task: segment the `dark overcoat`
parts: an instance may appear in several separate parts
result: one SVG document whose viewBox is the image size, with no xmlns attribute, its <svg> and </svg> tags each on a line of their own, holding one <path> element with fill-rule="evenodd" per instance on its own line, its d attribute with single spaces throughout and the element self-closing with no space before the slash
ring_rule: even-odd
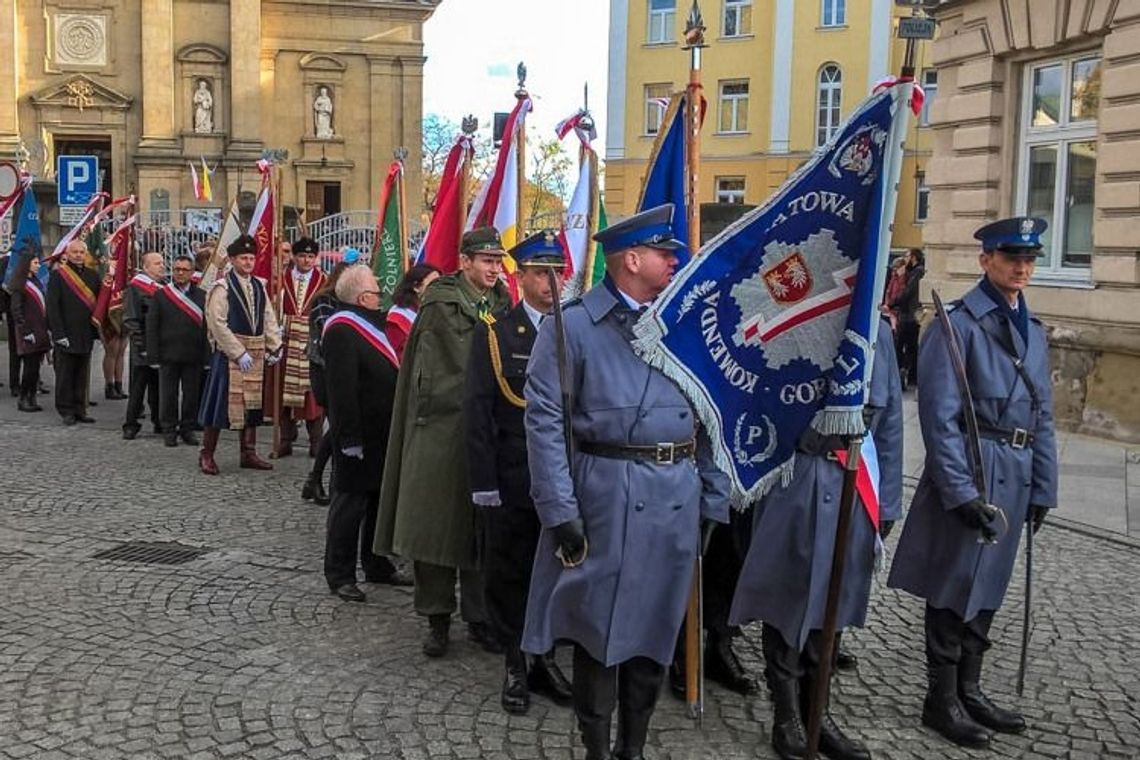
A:
<svg viewBox="0 0 1140 760">
<path fill-rule="evenodd" d="M 630 344 L 635 315 L 607 284 L 597 286 L 565 310 L 566 345 L 573 386 L 572 434 L 577 441 L 642 445 L 698 439 L 698 457 L 660 464 L 575 453 L 572 477 L 565 448 L 555 330 L 551 318 L 543 323 L 528 366 L 525 413 L 532 495 L 543 529 L 535 556 L 522 649 L 535 654 L 549 651 L 557 640 L 570 640 L 584 647 L 593 658 L 610 666 L 642 655 L 663 664 L 671 662 L 692 579 L 702 517 L 727 523 L 729 480 L 714 467 L 708 437 L 699 429 L 691 406 L 674 383 L 635 355 Z M 577 517 L 584 521 L 589 553 L 581 566 L 565 569 L 554 555 L 555 541 L 549 529 Z"/>
<path fill-rule="evenodd" d="M 812 629 L 822 629 L 842 493 L 843 469 L 832 456 L 797 452 L 789 484 L 778 484 L 754 507 L 753 536 L 734 596 L 730 620 L 735 626 L 761 620 L 777 628 L 789 645 L 800 651 Z M 900 378 L 889 323 L 880 320 L 876 343 L 866 418 L 875 447 L 880 475 L 879 487 L 880 519 L 894 521 L 902 518 L 902 483 L 903 425 Z M 871 585 L 879 550 L 876 532 L 860 498 L 855 498 L 837 622 L 838 627 L 864 626 Z"/>
<path fill-rule="evenodd" d="M 206 295 L 205 291 L 192 283 L 183 293 L 204 316 L 198 320 L 174 299 L 179 297 L 173 293 L 175 286 L 169 283 L 155 293 L 146 316 L 146 353 L 152 364 L 198 364 L 205 366 L 209 360 L 210 354 L 204 315 Z"/>
<path fill-rule="evenodd" d="M 46 352 L 51 349 L 51 340 L 47 320 L 45 296 L 36 277 L 29 277 L 22 286 L 15 288 L 10 297 L 10 314 L 15 332 L 17 353 L 22 356 Z"/>
<path fill-rule="evenodd" d="M 889 586 L 914 593 L 936 608 L 953 610 L 968 622 L 982 610 L 997 610 L 1001 605 L 1013 568 L 1029 505 L 1055 507 L 1057 494 L 1057 463 L 1048 346 L 1044 330 L 1038 319 L 1030 313 L 1026 342 L 990 297 L 979 286 L 969 291 L 949 315 L 961 345 L 979 424 L 1006 429 L 1023 428 L 1034 434 L 1033 444 L 1022 449 L 983 437 L 981 447 L 989 492 L 985 497 L 1004 511 L 1010 528 L 996 545 L 978 544 L 978 531 L 967 527 L 952 509 L 978 496 L 969 464 L 962 415 L 962 406 L 941 323 L 933 322 L 920 342 L 919 417 L 926 450 L 925 468 L 913 498 L 889 576 Z M 1015 368 L 1014 359 L 1022 361 L 1032 392 Z"/>
<path fill-rule="evenodd" d="M 421 308 L 405 349 L 398 380 L 389 445 L 386 454 L 374 549 L 379 554 L 394 553 L 412 560 L 454 568 L 472 569 L 476 566 L 475 517 L 471 502 L 463 430 L 463 389 L 471 341 L 479 317 L 478 296 L 460 273 L 439 278 L 425 292 Z M 500 315 L 509 307 L 509 294 L 502 282 L 486 294 L 491 312 Z"/>
<path fill-rule="evenodd" d="M 58 267 L 50 273 L 47 287 L 46 298 L 49 327 L 54 340 L 67 339 L 69 343 L 68 347 L 54 346 L 59 350 L 69 354 L 90 355 L 98 334 L 92 320 L 92 306 L 82 301 L 63 280 Z M 97 300 L 101 285 L 99 277 L 92 269 L 85 267 L 75 267 L 63 261 L 59 267 L 67 267 L 77 274 L 92 294 L 93 299 Z"/>
<path fill-rule="evenodd" d="M 145 366 L 159 363 L 148 355 L 147 325 L 149 312 L 152 307 L 155 293 L 161 284 L 144 275 L 140 274 L 133 277 L 125 289 L 123 303 L 123 327 L 129 337 L 131 366 Z"/>
<path fill-rule="evenodd" d="M 324 369 L 330 390 L 328 411 L 333 445 L 333 484 L 336 490 L 358 493 L 379 493 L 390 428 L 397 378 L 397 367 L 357 329 L 345 323 L 333 323 L 322 337 L 322 352 L 325 363 Z M 341 310 L 355 314 L 382 335 L 385 323 L 384 313 L 342 303 Z M 344 455 L 343 449 L 356 446 L 363 446 L 363 459 Z"/>
</svg>

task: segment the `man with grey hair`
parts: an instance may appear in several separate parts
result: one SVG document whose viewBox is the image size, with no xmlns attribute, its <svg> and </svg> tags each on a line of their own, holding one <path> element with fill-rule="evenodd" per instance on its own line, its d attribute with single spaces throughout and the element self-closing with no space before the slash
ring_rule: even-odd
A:
<svg viewBox="0 0 1140 760">
<path fill-rule="evenodd" d="M 321 342 L 329 393 L 328 409 L 333 447 L 333 497 L 328 514 L 324 571 L 331 593 L 347 601 L 363 602 L 366 597 L 357 585 L 356 567 L 358 556 L 368 582 L 407 585 L 407 581 L 389 559 L 372 551 L 381 481 L 396 388 L 399 359 L 384 332 L 386 320 L 381 308 L 381 293 L 375 276 L 367 265 L 356 264 L 343 271 L 334 292 L 343 306 L 325 321 Z"/>
<path fill-rule="evenodd" d="M 130 341 L 130 388 L 122 435 L 125 440 L 135 439 L 141 428 L 139 422 L 145 393 L 155 434 L 161 432 L 159 409 L 159 383 L 157 361 L 152 362 L 148 355 L 146 330 L 147 316 L 153 304 L 154 295 L 165 283 L 165 263 L 161 253 L 152 251 L 144 254 L 141 260 L 142 270 L 135 274 L 128 284 L 124 298 L 123 324 Z"/>
</svg>

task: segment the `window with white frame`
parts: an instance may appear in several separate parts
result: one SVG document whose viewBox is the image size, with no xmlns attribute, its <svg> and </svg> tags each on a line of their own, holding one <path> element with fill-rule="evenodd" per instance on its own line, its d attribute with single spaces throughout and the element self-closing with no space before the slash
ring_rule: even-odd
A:
<svg viewBox="0 0 1140 760">
<path fill-rule="evenodd" d="M 1038 262 L 1039 269 L 1058 271 L 1069 270 L 1087 270 L 1091 264 L 1097 148 L 1097 129 L 1102 67 L 1100 54 L 1085 54 L 1026 66 L 1019 163 L 1018 207 L 1025 215 L 1044 218 L 1050 226 L 1042 236 L 1044 257 Z"/>
<path fill-rule="evenodd" d="M 752 34 L 752 0 L 724 0 L 723 35 L 727 37 L 732 37 L 748 35 Z"/>
<path fill-rule="evenodd" d="M 649 0 L 649 23 L 647 39 L 648 43 L 665 43 L 675 41 L 675 22 L 676 0 Z"/>
<path fill-rule="evenodd" d="M 836 64 L 827 64 L 820 69 L 817 82 L 816 146 L 824 146 L 840 125 L 841 102 L 842 92 L 842 72 Z"/>
<path fill-rule="evenodd" d="M 749 96 L 749 82 L 744 79 L 734 81 L 724 81 L 720 83 L 718 132 L 725 133 L 747 132 L 747 116 Z"/>
<path fill-rule="evenodd" d="M 938 70 L 928 69 L 923 72 L 921 85 L 924 93 L 923 105 L 919 117 L 919 126 L 925 127 L 930 125 L 930 111 L 938 91 Z"/>
<path fill-rule="evenodd" d="M 745 177 L 716 177 L 716 200 L 719 203 L 736 204 L 743 204 L 745 191 Z"/>
<path fill-rule="evenodd" d="M 846 24 L 845 17 L 846 4 L 845 0 L 822 0 L 821 19 L 821 26 L 825 27 L 842 26 Z"/>
<path fill-rule="evenodd" d="M 664 113 L 667 109 L 671 95 L 672 83 L 654 83 L 645 85 L 644 89 L 645 95 L 645 117 L 644 124 L 645 128 L 644 135 L 654 135 L 659 131 Z"/>
<path fill-rule="evenodd" d="M 928 219 L 930 190 L 925 181 L 925 172 L 916 172 L 916 193 L 915 222 L 920 223 L 924 222 Z"/>
</svg>

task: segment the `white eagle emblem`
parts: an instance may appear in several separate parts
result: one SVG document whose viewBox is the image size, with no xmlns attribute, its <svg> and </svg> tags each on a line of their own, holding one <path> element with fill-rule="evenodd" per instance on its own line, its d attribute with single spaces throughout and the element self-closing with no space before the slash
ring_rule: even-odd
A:
<svg viewBox="0 0 1140 760">
<path fill-rule="evenodd" d="M 866 124 L 858 130 L 839 146 L 828 166 L 828 170 L 836 179 L 842 176 L 841 170 L 855 173 L 862 181 L 863 186 L 871 184 L 877 176 L 876 161 L 876 152 L 880 154 L 888 136 L 888 132 L 873 124 Z"/>
</svg>

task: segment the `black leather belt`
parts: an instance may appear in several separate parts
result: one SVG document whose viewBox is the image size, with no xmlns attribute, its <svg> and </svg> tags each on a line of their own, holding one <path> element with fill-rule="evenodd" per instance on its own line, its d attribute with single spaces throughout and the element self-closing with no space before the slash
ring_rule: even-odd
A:
<svg viewBox="0 0 1140 760">
<path fill-rule="evenodd" d="M 679 443 L 668 442 L 644 445 L 602 443 L 598 442 L 579 442 L 577 448 L 581 453 L 607 458 L 643 461 L 658 464 L 671 464 L 680 460 L 693 457 L 695 453 L 696 443 L 693 439 Z"/>
<path fill-rule="evenodd" d="M 1023 449 L 1033 444 L 1035 439 L 1034 434 L 1023 428 L 1004 429 L 979 422 L 978 432 L 980 437 L 996 441 L 1015 449 Z"/>
</svg>

